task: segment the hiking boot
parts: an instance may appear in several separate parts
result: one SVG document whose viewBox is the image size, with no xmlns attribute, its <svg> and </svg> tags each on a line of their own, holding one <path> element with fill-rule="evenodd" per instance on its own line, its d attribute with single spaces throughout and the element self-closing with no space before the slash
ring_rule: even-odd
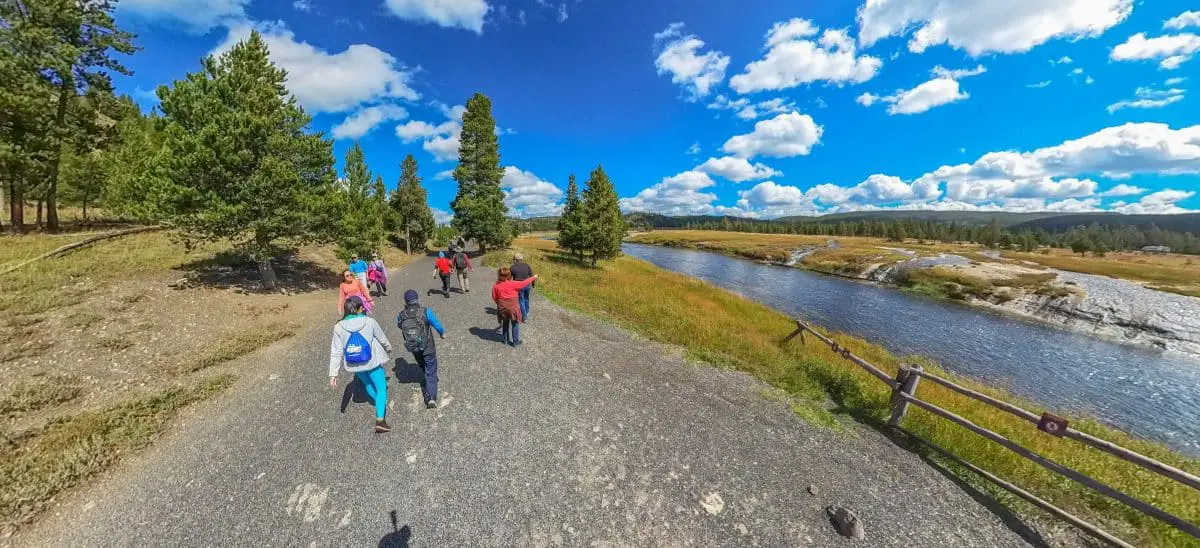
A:
<svg viewBox="0 0 1200 548">
<path fill-rule="evenodd" d="M 427 409 L 437 409 L 438 407 L 438 403 L 436 399 L 431 399 L 426 402 L 426 405 Z"/>
<path fill-rule="evenodd" d="M 375 423 L 375 433 L 383 433 L 390 432 L 391 428 L 384 419 L 377 419 Z"/>
</svg>

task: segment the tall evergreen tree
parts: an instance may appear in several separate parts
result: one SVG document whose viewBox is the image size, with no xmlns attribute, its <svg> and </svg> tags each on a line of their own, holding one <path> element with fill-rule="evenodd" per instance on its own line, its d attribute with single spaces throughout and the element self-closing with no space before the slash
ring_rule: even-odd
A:
<svg viewBox="0 0 1200 548">
<path fill-rule="evenodd" d="M 482 252 L 489 247 L 506 247 L 512 240 L 511 226 L 507 219 L 507 210 L 500 184 L 503 173 L 500 163 L 499 148 L 495 122 L 492 115 L 490 98 L 481 93 L 477 93 L 467 101 L 460 137 L 459 162 L 452 175 L 458 186 L 458 192 L 451 204 L 454 215 L 451 225 L 465 238 L 476 242 Z"/>
<path fill-rule="evenodd" d="M 389 200 L 389 205 L 396 214 L 400 233 L 404 235 L 406 243 L 406 252 L 411 253 L 414 241 L 418 251 L 424 250 L 427 241 L 433 237 L 436 226 L 432 212 L 427 203 L 427 192 L 422 186 L 422 181 L 418 173 L 418 164 L 410 153 L 402 162 L 400 179 Z"/>
<path fill-rule="evenodd" d="M 574 254 L 581 260 L 584 246 L 584 239 L 581 201 L 575 175 L 571 174 L 569 178 L 563 212 L 558 222 L 558 246 Z"/>
<path fill-rule="evenodd" d="M 626 234 L 626 229 L 620 212 L 618 196 L 612 183 L 600 165 L 591 173 L 582 197 L 581 207 L 584 248 L 590 252 L 593 267 L 598 260 L 616 257 L 620 252 L 620 244 Z"/>
<path fill-rule="evenodd" d="M 280 243 L 293 244 L 331 237 L 318 214 L 327 204 L 334 178 L 332 144 L 323 135 L 306 133 L 310 118 L 285 89 L 286 72 L 269 61 L 267 45 L 256 31 L 219 57 L 204 58 L 201 71 L 176 82 L 173 88 L 160 85 L 158 92 L 164 117 L 158 168 L 147 197 L 161 201 L 156 211 L 162 222 L 178 230 L 185 241 L 226 239 L 235 243 L 258 264 L 265 288 L 275 287 L 275 275 L 271 262 Z"/>
<path fill-rule="evenodd" d="M 359 143 L 355 141 L 347 151 L 343 166 L 344 176 L 339 187 L 335 208 L 339 254 L 345 260 L 354 255 L 365 257 L 382 245 L 386 236 L 386 222 L 389 211 L 385 210 L 385 201 L 382 178 L 372 181 L 372 175 L 365 161 L 365 156 Z"/>
</svg>

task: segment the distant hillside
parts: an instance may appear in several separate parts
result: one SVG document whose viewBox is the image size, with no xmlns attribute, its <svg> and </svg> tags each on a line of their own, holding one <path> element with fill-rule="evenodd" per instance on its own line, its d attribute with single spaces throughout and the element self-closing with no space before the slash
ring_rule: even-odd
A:
<svg viewBox="0 0 1200 548">
<path fill-rule="evenodd" d="M 1047 212 L 1025 213 L 960 211 L 906 211 L 891 210 L 887 211 L 869 211 L 834 214 L 815 217 L 802 216 L 782 217 L 776 220 L 786 222 L 805 222 L 828 223 L 870 221 L 897 221 L 902 220 L 931 221 L 947 223 L 954 222 L 963 224 L 980 225 L 990 224 L 994 219 L 1001 227 L 1006 227 L 1063 215 L 1059 213 Z"/>
<path fill-rule="evenodd" d="M 1124 227 L 1129 226 L 1148 231 L 1153 226 L 1163 230 L 1200 235 L 1200 213 L 1163 215 L 1131 215 L 1112 213 L 1081 213 L 1079 214 L 1068 214 L 1032 220 L 1012 226 L 1010 230 L 1019 231 L 1024 229 L 1035 230 L 1039 229 L 1054 233 L 1061 232 L 1077 226 L 1089 226 L 1094 223 L 1104 227 Z"/>
</svg>

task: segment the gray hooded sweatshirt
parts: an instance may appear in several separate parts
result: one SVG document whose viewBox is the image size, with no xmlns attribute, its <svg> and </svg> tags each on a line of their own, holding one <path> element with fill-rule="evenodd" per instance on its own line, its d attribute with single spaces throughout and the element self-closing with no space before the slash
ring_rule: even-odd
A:
<svg viewBox="0 0 1200 548">
<path fill-rule="evenodd" d="M 347 371 L 352 372 L 367 371 L 386 364 L 389 360 L 388 355 L 392 351 L 392 347 L 384 332 L 375 319 L 365 316 L 358 316 L 343 319 L 334 325 L 329 366 L 329 376 L 333 377 L 337 375 L 339 368 L 344 366 Z M 344 349 L 353 331 L 358 331 L 366 340 L 370 342 L 372 354 L 371 360 L 365 364 L 352 366 L 344 361 Z"/>
</svg>

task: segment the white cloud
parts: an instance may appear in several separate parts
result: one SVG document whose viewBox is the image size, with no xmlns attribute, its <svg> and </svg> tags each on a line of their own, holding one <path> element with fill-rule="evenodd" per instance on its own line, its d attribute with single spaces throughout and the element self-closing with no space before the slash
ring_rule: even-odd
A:
<svg viewBox="0 0 1200 548">
<path fill-rule="evenodd" d="M 1027 88 L 1045 88 L 1051 84 L 1051 80 L 1045 80 L 1043 81 L 1026 85 Z"/>
<path fill-rule="evenodd" d="M 436 224 L 443 225 L 448 224 L 454 218 L 453 214 L 444 210 L 437 208 L 431 208 L 434 218 Z"/>
<path fill-rule="evenodd" d="M 910 51 L 920 53 L 932 46 L 945 44 L 975 56 L 991 53 L 1022 53 L 1052 39 L 1063 38 L 1075 39 L 1097 36 L 1124 20 L 1132 12 L 1133 0 L 1073 0 L 1002 2 L 991 0 L 867 0 L 858 11 L 859 41 L 868 47 L 880 40 L 892 36 L 912 35 L 908 46 Z"/>
<path fill-rule="evenodd" d="M 690 146 L 688 148 L 686 153 L 690 155 L 698 155 L 701 151 L 701 147 L 699 142 L 695 142 Z"/>
<path fill-rule="evenodd" d="M 1126 108 L 1140 108 L 1144 109 L 1155 108 L 1160 108 L 1182 100 L 1185 96 L 1185 90 L 1177 88 L 1161 89 L 1161 90 L 1145 87 L 1140 87 L 1135 90 L 1135 98 L 1124 100 L 1108 105 L 1107 109 L 1109 113 Z"/>
<path fill-rule="evenodd" d="M 1200 27 L 1200 11 L 1186 11 L 1164 22 L 1163 28 L 1177 30 L 1189 27 Z"/>
<path fill-rule="evenodd" d="M 517 216 L 522 218 L 557 215 L 561 213 L 563 205 L 558 202 L 563 196 L 562 190 L 550 183 L 539 178 L 531 172 L 521 170 L 513 166 L 507 166 L 504 170 L 504 174 L 501 180 L 501 186 L 505 193 L 505 203 Z"/>
<path fill-rule="evenodd" d="M 1161 68 L 1169 70 L 1177 68 L 1183 63 L 1189 60 L 1200 48 L 1200 36 L 1189 33 L 1185 33 L 1174 35 L 1166 35 L 1147 39 L 1144 33 L 1137 33 L 1121 44 L 1113 48 L 1110 54 L 1110 59 L 1117 61 L 1158 60 Z"/>
<path fill-rule="evenodd" d="M 394 15 L 402 19 L 418 22 L 433 23 L 443 27 L 467 29 L 482 35 L 483 26 L 485 17 L 491 9 L 490 5 L 484 0 L 384 0 L 385 7 Z"/>
<path fill-rule="evenodd" d="M 623 211 L 655 212 L 667 215 L 693 215 L 714 213 L 713 202 L 717 199 L 716 194 L 701 191 L 716 184 L 708 174 L 696 171 L 687 171 L 666 178 L 654 185 L 644 189 L 633 197 L 620 199 L 620 205 Z"/>
<path fill-rule="evenodd" d="M 1177 202 L 1185 200 L 1195 196 L 1196 192 L 1192 191 L 1182 191 L 1170 189 L 1166 189 L 1145 196 L 1137 202 L 1114 207 L 1115 211 L 1131 214 L 1171 214 L 1186 213 L 1194 211 L 1178 206 Z"/>
<path fill-rule="evenodd" d="M 416 100 L 420 97 L 409 85 L 411 75 L 392 55 L 367 44 L 354 44 L 339 53 L 330 53 L 296 39 L 294 34 L 282 23 L 261 23 L 255 25 L 269 48 L 271 60 L 288 72 L 287 87 L 305 109 L 313 113 L 346 111 L 363 104 L 388 99 Z M 223 52 L 250 36 L 252 28 L 250 23 L 240 23 L 230 27 L 227 37 L 214 51 Z"/>
<path fill-rule="evenodd" d="M 1106 197 L 1114 197 L 1123 196 L 1138 195 L 1146 192 L 1148 189 L 1132 185 L 1121 183 L 1106 191 L 1100 193 L 1099 196 Z"/>
<path fill-rule="evenodd" d="M 775 118 L 756 122 L 753 133 L 733 136 L 723 144 L 722 151 L 747 159 L 758 156 L 781 157 L 788 157 L 808 154 L 813 146 L 820 141 L 824 128 L 814 122 L 811 116 L 794 112 L 778 114 Z"/>
<path fill-rule="evenodd" d="M 1164 81 L 1164 85 L 1169 86 L 1173 86 L 1178 85 L 1182 83 L 1188 79 L 1185 77 L 1174 77 L 1168 79 Z"/>
<path fill-rule="evenodd" d="M 423 121 L 413 120 L 400 125 L 395 128 L 396 135 L 405 143 L 409 143 L 419 140 L 423 140 L 422 148 L 428 152 L 439 162 L 455 161 L 458 157 L 460 138 L 462 126 L 461 121 L 466 108 L 460 105 L 450 107 L 444 104 L 435 102 L 435 106 L 450 119 L 436 125 Z"/>
<path fill-rule="evenodd" d="M 334 139 L 341 139 L 350 138 L 355 139 L 367 134 L 384 121 L 404 119 L 407 115 L 407 111 L 401 106 L 389 104 L 384 104 L 362 108 L 349 116 L 331 130 L 331 134 Z"/>
<path fill-rule="evenodd" d="M 889 96 L 879 96 L 868 93 L 859 96 L 855 101 L 868 107 L 879 101 L 889 103 L 888 113 L 892 115 L 922 113 L 935 107 L 967 99 L 970 95 L 960 89 L 958 79 L 978 75 L 986 72 L 986 67 L 979 65 L 973 69 L 950 70 L 938 65 L 931 70 L 932 79 L 908 90 L 898 90 Z"/>
<path fill-rule="evenodd" d="M 745 66 L 743 73 L 733 76 L 730 80 L 730 86 L 739 93 L 748 93 L 765 90 L 782 90 L 813 82 L 823 81 L 839 84 L 864 82 L 874 77 L 882 65 L 881 59 L 867 55 L 858 56 L 855 44 L 844 29 L 827 29 L 814 41 L 819 29 L 808 20 L 798 18 L 777 23 L 766 33 L 766 46 L 768 50 L 764 57 Z"/>
<path fill-rule="evenodd" d="M 439 172 L 434 176 L 434 180 L 447 180 L 452 179 L 453 175 L 453 170 L 444 170 Z"/>
<path fill-rule="evenodd" d="M 249 0 L 123 0 L 115 4 L 120 14 L 148 20 L 160 21 L 181 26 L 191 33 L 203 34 L 217 27 L 246 19 L 245 7 L 249 4 Z"/>
<path fill-rule="evenodd" d="M 310 0 L 294 0 L 292 4 L 293 8 L 298 11 L 305 12 L 311 12 L 313 8 Z"/>
<path fill-rule="evenodd" d="M 748 212 L 751 216 L 769 218 L 797 215 L 814 215 L 820 212 L 819 206 L 813 202 L 813 198 L 797 187 L 785 185 L 780 185 L 772 181 L 766 181 L 756 185 L 750 189 L 739 192 L 738 207 Z"/>
<path fill-rule="evenodd" d="M 720 158 L 710 158 L 702 164 L 696 167 L 695 170 L 713 175 L 717 175 L 735 182 L 742 182 L 752 180 L 759 180 L 782 175 L 782 173 L 770 167 L 760 163 L 751 164 L 748 160 L 734 156 L 728 156 Z"/>
<path fill-rule="evenodd" d="M 1071 72 L 1072 75 L 1082 75 L 1084 71 L 1083 68 L 1078 67 L 1074 69 Z"/>
<path fill-rule="evenodd" d="M 712 88 L 723 81 L 730 58 L 719 51 L 712 51 L 702 54 L 697 53 L 706 44 L 692 34 L 683 34 L 683 23 L 678 22 L 671 24 L 662 31 L 654 35 L 654 44 L 658 52 L 655 62 L 658 75 L 671 74 L 673 83 L 682 85 L 686 91 L 688 100 L 695 100 L 708 94 Z"/>
<path fill-rule="evenodd" d="M 1084 82 L 1084 83 L 1089 85 L 1094 83 L 1095 82 L 1094 78 L 1089 75 L 1090 76 L 1087 76 Z"/>
<path fill-rule="evenodd" d="M 776 98 L 753 103 L 744 97 L 732 101 L 724 95 L 717 95 L 713 102 L 709 104 L 706 108 L 717 110 L 727 110 L 734 111 L 737 117 L 744 120 L 752 120 L 764 116 L 792 111 L 797 109 L 793 103 L 782 98 Z"/>
<path fill-rule="evenodd" d="M 1074 61 L 1071 57 L 1067 56 L 1063 56 L 1058 59 L 1049 61 L 1051 65 L 1066 64 L 1070 64 Z"/>
</svg>

